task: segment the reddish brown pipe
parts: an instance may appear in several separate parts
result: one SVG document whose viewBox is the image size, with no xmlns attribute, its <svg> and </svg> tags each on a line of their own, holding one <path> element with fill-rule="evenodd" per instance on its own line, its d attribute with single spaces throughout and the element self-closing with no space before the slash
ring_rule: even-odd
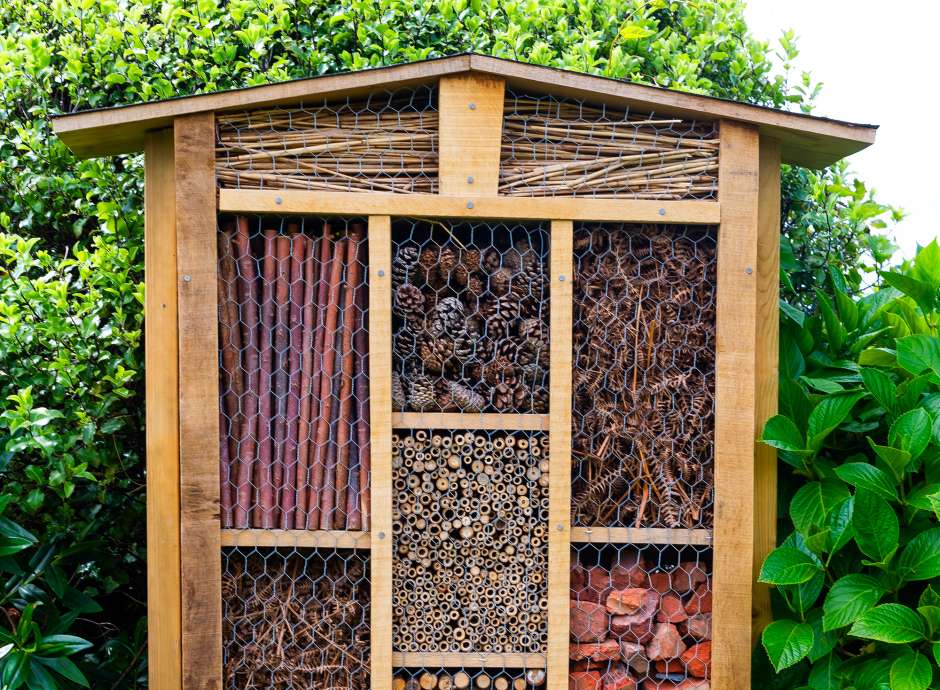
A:
<svg viewBox="0 0 940 690">
<path fill-rule="evenodd" d="M 274 524 L 272 517 L 273 508 L 272 461 L 272 405 L 273 375 L 272 370 L 274 358 L 273 347 L 273 335 L 275 316 L 274 296 L 277 272 L 275 243 L 277 234 L 276 230 L 270 229 L 264 231 L 264 244 L 262 270 L 262 291 L 260 341 L 260 373 L 259 377 L 260 397 L 258 433 L 259 455 L 255 474 L 256 502 L 252 512 L 252 525 L 257 528 L 272 528 Z"/>
<path fill-rule="evenodd" d="M 345 243 L 342 239 L 336 245 L 334 256 L 331 262 L 324 330 L 322 369 L 320 376 L 320 391 L 321 409 L 313 448 L 314 456 L 311 492 L 308 502 L 310 509 L 308 519 L 308 528 L 314 529 L 321 524 L 320 515 L 320 507 L 324 500 L 332 500 L 323 495 L 322 501 L 320 494 L 332 493 L 332 488 L 323 481 L 329 443 L 329 431 L 333 408 L 332 384 L 336 365 L 336 355 L 335 346 L 339 308 L 340 291 Z"/>
<path fill-rule="evenodd" d="M 368 288 L 366 280 L 360 280 L 356 287 L 355 303 L 360 322 L 355 332 L 354 341 L 357 360 L 355 371 L 355 389 L 357 412 L 357 421 L 356 425 L 359 460 L 359 490 L 361 521 L 361 529 L 368 530 L 370 519 L 371 481 L 369 379 L 369 366 L 366 311 Z M 360 268 L 360 273 L 365 265 L 366 242 L 360 241 L 357 248 L 357 264 Z M 355 223 L 353 227 L 360 237 L 364 235 L 364 225 Z"/>
<path fill-rule="evenodd" d="M 273 459 L 271 473 L 271 492 L 269 522 L 267 526 L 274 527 L 280 523 L 277 501 L 284 476 L 287 416 L 289 350 L 288 346 L 290 306 L 289 301 L 289 293 L 291 262 L 291 238 L 282 235 L 277 237 L 275 244 L 277 271 L 275 290 L 274 362 L 273 371 Z"/>
<path fill-rule="evenodd" d="M 348 444 L 349 450 L 349 470 L 348 489 L 346 501 L 346 525 L 345 529 L 355 531 L 362 530 L 362 517 L 360 503 L 360 488 L 359 447 L 357 442 L 352 441 Z M 354 418 L 351 433 L 351 440 L 356 438 L 356 431 L 361 421 Z"/>
<path fill-rule="evenodd" d="M 297 225 L 289 226 L 291 237 L 289 301 L 290 311 L 288 325 L 289 344 L 288 349 L 288 389 L 286 426 L 287 430 L 284 448 L 284 469 L 283 480 L 280 486 L 279 519 L 281 529 L 293 528 L 298 462 L 300 412 L 302 392 L 301 359 L 302 352 L 304 296 L 305 288 L 303 272 L 307 253 L 307 239 L 304 235 L 296 234 Z"/>
<path fill-rule="evenodd" d="M 308 484 L 308 456 L 312 415 L 315 402 L 312 392 L 311 383 L 314 356 L 315 306 L 315 295 L 319 277 L 318 262 L 314 254 L 318 244 L 311 238 L 308 240 L 303 268 L 304 291 L 302 306 L 302 325 L 300 387 L 300 410 L 298 424 L 297 466 L 293 490 L 294 498 L 284 501 L 287 528 L 304 527 L 306 504 L 306 492 Z M 286 511 L 289 504 L 294 504 L 294 512 L 289 514 Z"/>
<path fill-rule="evenodd" d="M 237 284 L 239 297 L 240 321 L 243 329 L 244 363 L 246 379 L 243 414 L 239 428 L 236 479 L 236 498 L 233 514 L 233 525 L 237 528 L 249 528 L 249 511 L 251 500 L 251 477 L 257 449 L 257 439 L 259 395 L 258 304 L 257 268 L 251 253 L 247 218 L 238 217 L 235 239 L 235 254 L 238 270 Z"/>
<path fill-rule="evenodd" d="M 221 371 L 220 441 L 221 447 L 220 466 L 220 507 L 222 527 L 232 527 L 233 494 L 231 460 L 237 456 L 238 405 L 243 390 L 239 360 L 241 345 L 238 310 L 238 297 L 236 281 L 237 271 L 233 249 L 234 224 L 228 223 L 218 237 L 219 262 L 218 285 L 220 357 Z"/>
</svg>

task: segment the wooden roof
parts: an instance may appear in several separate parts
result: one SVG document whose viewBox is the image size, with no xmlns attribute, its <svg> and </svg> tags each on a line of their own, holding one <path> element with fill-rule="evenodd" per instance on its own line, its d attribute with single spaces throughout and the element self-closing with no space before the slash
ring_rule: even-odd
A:
<svg viewBox="0 0 940 690">
<path fill-rule="evenodd" d="M 471 53 L 352 72 L 332 74 L 266 85 L 82 112 L 53 117 L 53 129 L 72 151 L 81 158 L 136 152 L 143 149 L 145 132 L 170 126 L 175 116 L 210 111 L 224 111 L 300 102 L 309 99 L 362 94 L 379 89 L 392 89 L 432 82 L 441 76 L 472 71 L 505 79 L 510 88 L 547 93 L 674 116 L 699 119 L 730 119 L 756 124 L 761 133 L 780 141 L 783 162 L 814 168 L 823 167 L 873 144 L 877 126 L 847 122 L 694 94 Z"/>
</svg>

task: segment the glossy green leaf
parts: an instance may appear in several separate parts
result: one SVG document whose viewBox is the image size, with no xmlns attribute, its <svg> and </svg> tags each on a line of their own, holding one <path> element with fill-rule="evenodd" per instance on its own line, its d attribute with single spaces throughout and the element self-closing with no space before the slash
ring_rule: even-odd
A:
<svg viewBox="0 0 940 690">
<path fill-rule="evenodd" d="M 897 340 L 897 356 L 898 364 L 912 374 L 919 374 L 926 370 L 930 370 L 933 374 L 940 375 L 940 338 L 924 335 L 912 335 Z"/>
<path fill-rule="evenodd" d="M 930 662 L 926 657 L 916 652 L 910 652 L 901 656 L 892 663 L 890 674 L 891 690 L 927 690 L 931 684 L 933 676 Z"/>
<path fill-rule="evenodd" d="M 909 541 L 902 551 L 898 563 L 899 575 L 906 581 L 925 580 L 940 576 L 940 526 L 922 532 Z"/>
<path fill-rule="evenodd" d="M 806 445 L 803 436 L 792 420 L 782 415 L 776 415 L 768 420 L 765 424 L 761 440 L 766 444 L 781 450 L 800 452 L 805 451 Z"/>
<path fill-rule="evenodd" d="M 834 469 L 836 475 L 842 480 L 858 489 L 863 490 L 890 500 L 897 500 L 897 494 L 894 481 L 883 471 L 871 464 L 858 462 L 844 464 Z"/>
<path fill-rule="evenodd" d="M 849 634 L 858 637 L 893 644 L 901 644 L 917 642 L 923 639 L 925 630 L 923 621 L 912 609 L 900 604 L 889 603 L 877 606 L 863 613 L 851 627 Z"/>
<path fill-rule="evenodd" d="M 823 606 L 823 628 L 827 631 L 850 625 L 862 614 L 876 605 L 886 590 L 876 578 L 861 574 L 851 574 L 842 577 L 834 583 L 826 595 Z"/>
<path fill-rule="evenodd" d="M 821 447 L 825 438 L 843 422 L 857 401 L 862 397 L 863 393 L 846 393 L 835 395 L 828 395 L 815 407 L 809 417 L 807 425 L 807 444 L 810 449 L 817 450 Z"/>
<path fill-rule="evenodd" d="M 793 547 L 782 546 L 777 548 L 768 555 L 761 569 L 759 581 L 764 583 L 776 585 L 796 585 L 807 581 L 814 576 L 819 569 L 818 564 L 807 554 Z"/>
<path fill-rule="evenodd" d="M 886 562 L 898 548 L 899 534 L 899 525 L 896 513 L 886 501 L 875 494 L 865 491 L 857 491 L 855 498 L 855 506 L 853 514 L 853 527 L 856 541 L 860 550 L 874 562 L 879 563 Z"/>
<path fill-rule="evenodd" d="M 850 493 L 843 483 L 831 480 L 826 480 L 819 482 L 809 482 L 799 489 L 791 501 L 789 512 L 795 526 L 801 533 L 808 534 L 812 528 L 824 525 L 829 512 L 840 503 L 850 497 Z"/>
<path fill-rule="evenodd" d="M 891 415 L 896 407 L 896 386 L 889 376 L 883 371 L 879 369 L 868 367 L 864 367 L 860 369 L 860 374 L 866 388 L 880 405 Z"/>
<path fill-rule="evenodd" d="M 809 625 L 788 620 L 779 620 L 773 622 L 764 629 L 762 636 L 762 643 L 774 668 L 778 672 L 795 664 L 805 657 L 809 652 L 813 642 L 813 634 L 812 629 Z"/>
<path fill-rule="evenodd" d="M 923 408 L 917 408 L 900 415 L 890 427 L 888 439 L 888 445 L 908 452 L 913 460 L 918 458 L 926 448 L 931 438 L 932 419 Z"/>
</svg>

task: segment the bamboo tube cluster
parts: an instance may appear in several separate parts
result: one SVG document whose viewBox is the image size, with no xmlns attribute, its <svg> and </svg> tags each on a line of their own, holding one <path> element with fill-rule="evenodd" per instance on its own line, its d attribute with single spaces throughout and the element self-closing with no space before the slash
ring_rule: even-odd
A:
<svg viewBox="0 0 940 690">
<path fill-rule="evenodd" d="M 709 690 L 712 629 L 712 596 L 710 567 L 692 550 L 679 552 L 679 562 L 669 567 L 652 564 L 635 550 L 625 548 L 615 552 L 612 559 L 594 557 L 595 549 L 589 549 L 572 559 L 570 615 L 571 632 L 569 689 L 574 690 L 629 690 L 653 688 L 667 690 Z"/>
<path fill-rule="evenodd" d="M 393 263 L 394 352 L 393 403 L 396 410 L 453 412 L 491 412 L 546 413 L 548 409 L 548 274 L 546 262 L 548 236 L 540 226 L 508 226 L 498 223 L 433 224 L 421 221 L 401 220 L 396 223 Z"/>
<path fill-rule="evenodd" d="M 544 652 L 546 647 L 548 476 L 548 435 L 531 433 L 435 432 L 417 431 L 392 435 L 394 515 L 393 610 L 395 649 L 406 652 Z"/>
<path fill-rule="evenodd" d="M 717 194 L 718 150 L 717 125 L 588 106 L 578 101 L 508 94 L 505 102 L 499 189 L 501 194 L 524 196 L 561 196 L 632 197 L 642 199 L 711 199 Z"/>
<path fill-rule="evenodd" d="M 365 266 L 366 248 L 363 224 L 352 224 L 348 232 L 336 233 L 325 223 L 311 235 L 300 232 L 300 224 L 289 224 L 285 235 L 270 227 L 253 236 L 247 218 L 241 217 L 233 223 L 225 223 L 219 235 L 219 275 L 221 435 L 221 514 L 223 527 L 278 529 L 368 529 L 370 506 L 370 460 Z"/>
<path fill-rule="evenodd" d="M 306 553 L 231 549 L 223 553 L 223 661 L 225 689 L 264 688 L 283 690 L 298 688 L 343 688 L 347 690 L 368 690 L 370 686 L 370 590 L 368 566 L 362 558 L 348 551 Z"/>
<path fill-rule="evenodd" d="M 218 139 L 216 153 L 217 178 L 221 187 L 304 189 L 334 191 L 373 191 L 407 193 L 436 193 L 438 185 L 438 115 L 435 109 L 433 91 L 426 88 L 415 91 L 407 90 L 393 94 L 375 94 L 367 100 L 330 103 L 308 107 L 276 108 L 218 115 Z"/>
<path fill-rule="evenodd" d="M 546 672 L 542 669 L 517 670 L 513 669 L 499 670 L 426 669 L 417 671 L 399 670 L 393 678 L 393 690 L 530 690 L 545 686 Z"/>
<path fill-rule="evenodd" d="M 581 226 L 575 233 L 573 470 L 573 520 L 578 526 L 708 527 L 712 526 L 715 338 L 716 243 L 714 229 L 671 226 Z"/>
</svg>

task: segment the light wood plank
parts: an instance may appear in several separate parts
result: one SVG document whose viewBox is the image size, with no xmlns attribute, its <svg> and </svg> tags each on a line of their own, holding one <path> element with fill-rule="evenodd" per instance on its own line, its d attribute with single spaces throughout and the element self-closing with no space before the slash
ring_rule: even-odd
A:
<svg viewBox="0 0 940 690">
<path fill-rule="evenodd" d="M 372 505 L 370 570 L 371 574 L 371 690 L 390 690 L 392 675 L 392 556 L 391 371 L 392 320 L 391 315 L 391 221 L 389 215 L 369 216 L 368 236 L 369 258 L 369 338 L 371 449 L 371 497 Z"/>
<path fill-rule="evenodd" d="M 192 113 L 265 107 L 343 95 L 354 96 L 373 90 L 392 90 L 421 83 L 427 84 L 444 75 L 472 72 L 480 75 L 504 79 L 515 90 L 545 92 L 670 116 L 703 119 L 729 118 L 758 124 L 761 134 L 781 139 L 784 162 L 811 167 L 823 167 L 864 148 L 874 142 L 876 127 L 845 122 L 682 92 L 474 54 L 463 54 L 438 59 L 291 81 L 282 83 L 53 117 L 53 129 L 78 156 L 87 157 L 132 152 L 142 149 L 145 131 L 167 127 L 175 116 Z"/>
<path fill-rule="evenodd" d="M 256 190 L 220 189 L 220 211 L 238 213 L 324 214 L 356 215 L 385 214 L 400 216 L 449 217 L 496 219 L 560 219 L 627 222 L 684 223 L 716 224 L 720 219 L 720 206 L 716 201 L 657 201 L 624 199 L 504 197 L 453 196 L 426 194 L 402 194 L 371 192 L 329 192 L 294 190 Z"/>
<path fill-rule="evenodd" d="M 703 529 L 638 528 L 625 528 L 599 526 L 595 527 L 571 527 L 571 539 L 572 543 L 619 544 L 658 544 L 711 545 L 713 541 L 711 530 Z"/>
<path fill-rule="evenodd" d="M 565 690 L 568 686 L 568 644 L 570 632 L 569 611 L 571 530 L 570 526 L 571 482 L 571 460 L 573 325 L 572 283 L 573 269 L 573 223 L 569 220 L 555 220 L 551 226 L 550 275 L 551 279 L 550 302 L 550 419 L 549 443 L 550 447 L 548 615 L 548 643 L 547 664 L 548 690 Z"/>
<path fill-rule="evenodd" d="M 505 84 L 500 78 L 470 72 L 464 74 L 441 77 L 439 84 L 438 108 L 439 114 L 439 193 L 446 195 L 466 195 L 495 196 L 498 191 L 499 169 Z"/>
<path fill-rule="evenodd" d="M 494 668 L 499 669 L 504 668 L 515 669 L 544 668 L 546 664 L 546 656 L 541 654 L 517 654 L 469 653 L 447 652 L 440 653 L 418 652 L 393 652 L 392 659 L 394 667 L 415 669 L 420 668 L 432 669 L 437 668 Z"/>
<path fill-rule="evenodd" d="M 371 548 L 371 536 L 369 532 L 361 532 L 341 530 L 291 530 L 269 529 L 223 529 L 221 533 L 221 546 L 226 547 L 232 546 L 253 547 L 321 548 L 325 549 L 338 548 L 367 550 Z"/>
<path fill-rule="evenodd" d="M 180 498 L 177 310 L 177 269 L 176 262 L 174 137 L 172 128 L 148 134 L 145 150 L 145 270 L 146 292 L 145 317 L 146 441 L 147 482 L 148 662 L 149 686 L 155 690 L 179 690 L 181 686 Z"/>
<path fill-rule="evenodd" d="M 780 151 L 779 142 L 761 137 L 760 149 L 757 278 L 757 304 L 756 355 L 755 432 L 759 437 L 766 421 L 777 413 L 778 391 L 780 229 Z M 757 444 L 755 451 L 755 468 L 754 557 L 753 570 L 754 590 L 752 644 L 757 644 L 762 630 L 772 619 L 769 586 L 756 582 L 763 559 L 776 547 L 777 493 L 777 459 L 775 449 L 763 444 Z"/>
<path fill-rule="evenodd" d="M 721 127 L 719 194 L 723 210 L 718 242 L 716 373 L 715 470 L 713 656 L 713 686 L 717 688 L 750 688 L 750 657 L 753 536 L 755 426 L 754 422 L 757 279 L 758 191 L 759 142 L 756 127 L 723 120 Z"/>
<path fill-rule="evenodd" d="M 532 430 L 539 431 L 548 429 L 549 415 L 535 414 L 494 414 L 472 413 L 423 413 L 392 413 L 392 423 L 394 428 L 405 429 L 467 429 L 490 430 Z"/>
<path fill-rule="evenodd" d="M 221 687 L 221 567 L 219 513 L 219 415 L 217 313 L 217 248 L 214 165 L 214 119 L 212 113 L 178 117 L 174 126 L 175 154 L 178 316 L 179 330 L 179 402 L 182 592 L 182 653 L 183 687 L 187 690 L 209 690 Z"/>
</svg>

